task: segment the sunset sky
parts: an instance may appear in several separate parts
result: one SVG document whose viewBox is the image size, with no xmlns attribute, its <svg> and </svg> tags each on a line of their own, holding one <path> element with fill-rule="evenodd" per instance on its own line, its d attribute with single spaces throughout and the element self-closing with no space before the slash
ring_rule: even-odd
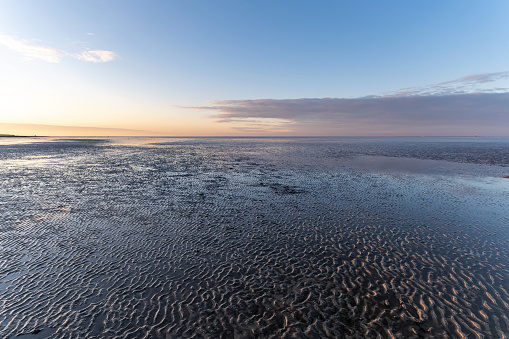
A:
<svg viewBox="0 0 509 339">
<path fill-rule="evenodd" d="M 0 134 L 77 135 L 317 135 L 343 136 L 370 135 L 474 135 L 509 136 L 509 0 L 474 1 L 197 1 L 191 0 L 169 1 L 88 0 L 78 1 L 0 0 Z"/>
</svg>

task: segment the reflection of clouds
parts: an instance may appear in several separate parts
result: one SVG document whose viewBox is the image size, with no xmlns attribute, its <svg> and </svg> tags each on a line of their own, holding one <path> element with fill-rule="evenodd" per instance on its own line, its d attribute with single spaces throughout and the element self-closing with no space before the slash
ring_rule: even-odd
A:
<svg viewBox="0 0 509 339">
<path fill-rule="evenodd" d="M 0 34 L 0 44 L 22 55 L 27 59 L 38 59 L 54 63 L 58 63 L 63 56 L 69 56 L 81 60 L 91 62 L 106 62 L 118 59 L 118 55 L 114 52 L 101 50 L 88 50 L 77 54 L 69 53 L 65 51 L 43 46 L 39 46 L 28 43 L 23 40 L 19 40 L 7 35 Z"/>
<path fill-rule="evenodd" d="M 4 166 L 7 168 L 12 168 L 22 166 L 28 168 L 44 168 L 51 167 L 55 165 L 55 156 L 44 155 L 42 156 L 33 156 L 17 159 L 8 159 L 4 161 Z"/>
</svg>

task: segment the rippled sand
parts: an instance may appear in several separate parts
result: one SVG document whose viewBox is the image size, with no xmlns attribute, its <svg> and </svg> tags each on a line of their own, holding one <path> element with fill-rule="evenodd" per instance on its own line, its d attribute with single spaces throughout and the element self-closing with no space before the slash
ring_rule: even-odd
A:
<svg viewBox="0 0 509 339">
<path fill-rule="evenodd" d="M 33 338 L 282 338 L 504 338 L 509 336 L 509 178 L 508 139 L 482 141 L 415 139 L 87 139 L 77 140 L 42 139 L 0 144 L 0 337 Z"/>
</svg>

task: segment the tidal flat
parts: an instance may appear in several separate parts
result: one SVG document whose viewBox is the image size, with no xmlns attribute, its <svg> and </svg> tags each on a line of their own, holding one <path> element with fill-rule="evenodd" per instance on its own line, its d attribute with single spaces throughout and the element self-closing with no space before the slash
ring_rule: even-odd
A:
<svg viewBox="0 0 509 339">
<path fill-rule="evenodd" d="M 505 338 L 509 336 L 509 178 L 509 138 L 43 138 L 0 139 L 0 338 Z"/>
</svg>

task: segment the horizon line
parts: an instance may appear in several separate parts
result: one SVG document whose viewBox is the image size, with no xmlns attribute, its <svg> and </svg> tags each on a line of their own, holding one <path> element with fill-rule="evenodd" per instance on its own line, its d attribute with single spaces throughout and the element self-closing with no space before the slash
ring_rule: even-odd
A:
<svg viewBox="0 0 509 339">
<path fill-rule="evenodd" d="M 100 135 L 26 135 L 4 134 L 0 134 L 0 138 L 6 137 L 35 138 L 33 137 L 42 138 L 60 138 L 64 137 L 69 138 L 405 138 L 409 137 L 416 138 L 436 138 L 440 137 L 445 138 L 509 138 L 509 135 L 505 136 L 501 135 L 354 135 L 356 136 L 348 135 L 349 136 L 341 135 L 272 135 L 253 135 L 249 136 L 233 135 L 199 135 L 195 136 L 191 135 L 181 135 L 183 136 L 175 135 L 114 135 L 110 136 Z"/>
</svg>

